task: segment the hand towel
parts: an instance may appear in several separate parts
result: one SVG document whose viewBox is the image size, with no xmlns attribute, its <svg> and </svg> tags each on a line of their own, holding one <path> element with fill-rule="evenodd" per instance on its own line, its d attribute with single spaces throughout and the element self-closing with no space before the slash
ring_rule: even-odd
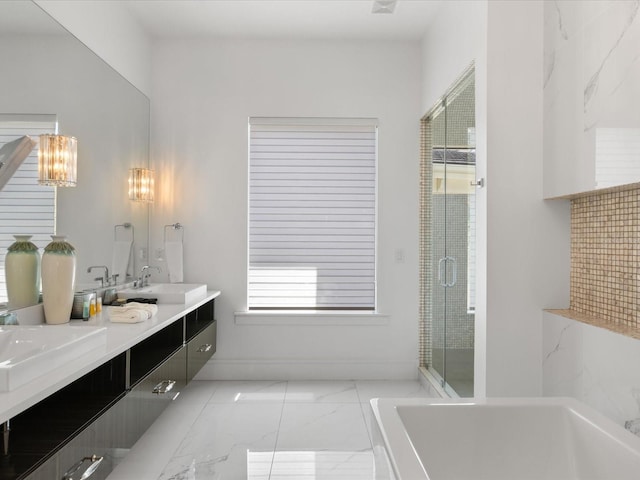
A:
<svg viewBox="0 0 640 480">
<path fill-rule="evenodd" d="M 135 302 L 130 302 L 118 308 L 122 310 L 139 310 L 143 311 L 147 313 L 149 318 L 153 317 L 158 311 L 158 307 L 156 304 L 152 304 Z"/>
<path fill-rule="evenodd" d="M 179 283 L 183 282 L 183 246 L 182 242 L 176 241 L 167 241 L 165 244 L 165 255 L 168 273 L 169 273 L 169 283 Z"/>
<path fill-rule="evenodd" d="M 132 242 L 130 240 L 126 241 L 115 241 L 114 244 L 111 274 L 118 274 L 117 281 L 118 283 L 122 283 L 126 282 L 126 275 L 128 268 L 132 246 Z"/>
<path fill-rule="evenodd" d="M 142 322 L 148 319 L 148 313 L 142 310 L 133 309 L 127 310 L 123 309 L 120 307 L 109 307 L 108 312 L 110 321 L 116 323 L 137 323 Z"/>
<path fill-rule="evenodd" d="M 108 311 L 110 321 L 116 323 L 138 323 L 146 320 L 152 317 L 157 313 L 158 309 L 157 305 L 153 304 L 144 304 L 135 302 L 131 302 L 121 306 L 108 307 L 107 311 Z"/>
</svg>

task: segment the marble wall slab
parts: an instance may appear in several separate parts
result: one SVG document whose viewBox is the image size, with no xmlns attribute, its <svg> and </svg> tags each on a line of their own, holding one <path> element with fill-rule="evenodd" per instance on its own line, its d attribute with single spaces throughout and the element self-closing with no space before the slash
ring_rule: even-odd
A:
<svg viewBox="0 0 640 480">
<path fill-rule="evenodd" d="M 640 178 L 640 27 L 640 0 L 596 0 L 584 2 L 569 0 L 550 0 L 545 2 L 544 21 L 544 98 L 543 137 L 544 169 L 543 190 L 546 198 L 570 195 L 637 182 Z M 640 340 L 591 325 L 545 312 L 543 318 L 543 395 L 548 396 L 571 396 L 583 401 L 621 425 L 640 416 Z M 606 231 L 596 239 L 611 265 L 601 276 L 621 276 L 630 265 L 607 253 L 609 248 L 620 242 L 624 236 L 611 230 L 609 219 L 602 224 Z M 572 294 L 579 283 L 587 281 L 588 271 L 578 272 L 577 266 L 572 259 Z M 615 214 L 624 225 L 637 221 L 637 213 L 627 214 L 614 205 Z M 606 292 L 593 282 L 586 285 L 590 295 L 598 296 Z M 620 296 L 613 295 L 612 304 L 619 305 Z M 586 219 L 594 212 L 588 209 L 584 213 Z M 572 256 L 576 255 L 576 245 L 572 245 Z M 597 200 L 609 200 L 598 195 Z M 637 305 L 632 300 L 631 311 Z M 628 273 L 634 277 L 635 268 Z"/>
<path fill-rule="evenodd" d="M 544 28 L 544 195 L 548 198 L 636 182 L 640 179 L 640 51 L 640 2 L 636 0 L 620 0 L 577 2 L 573 0 L 545 1 Z"/>
<path fill-rule="evenodd" d="M 543 396 L 571 396 L 589 405 L 622 426 L 626 421 L 640 418 L 640 340 L 632 338 L 600 328 L 553 314 L 545 311 L 543 317 Z"/>
</svg>

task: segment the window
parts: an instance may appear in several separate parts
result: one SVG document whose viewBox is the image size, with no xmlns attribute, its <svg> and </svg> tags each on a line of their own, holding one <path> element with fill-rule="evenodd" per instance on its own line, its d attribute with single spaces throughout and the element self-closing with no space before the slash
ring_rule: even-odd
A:
<svg viewBox="0 0 640 480">
<path fill-rule="evenodd" d="M 33 235 L 31 241 L 41 249 L 50 242 L 50 235 L 55 233 L 55 187 L 42 186 L 38 184 L 38 171 L 37 148 L 36 146 L 0 192 L 0 303 L 7 303 L 5 275 L 5 257 L 7 249 L 15 240 L 13 234 Z M 53 133 L 56 129 L 56 115 L 30 115 L 0 114 L 0 147 L 5 144 L 27 134 L 36 140 L 42 133 Z"/>
<path fill-rule="evenodd" d="M 249 170 L 249 247 L 248 306 L 250 310 L 280 309 L 313 310 L 375 310 L 376 293 L 375 277 L 377 120 L 370 119 L 251 118 L 249 124 L 250 135 Z"/>
</svg>

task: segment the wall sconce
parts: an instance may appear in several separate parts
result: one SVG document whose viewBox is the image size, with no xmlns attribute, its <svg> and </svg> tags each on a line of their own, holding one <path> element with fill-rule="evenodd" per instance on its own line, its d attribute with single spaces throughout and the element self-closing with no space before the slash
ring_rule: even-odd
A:
<svg viewBox="0 0 640 480">
<path fill-rule="evenodd" d="M 130 200 L 151 203 L 154 201 L 154 173 L 152 170 L 144 168 L 133 168 L 129 170 L 129 181 L 128 179 L 129 188 L 128 192 Z"/>
<path fill-rule="evenodd" d="M 77 183 L 77 141 L 75 137 L 52 134 L 44 134 L 39 136 L 38 165 L 39 177 L 37 182 L 41 185 L 71 187 L 75 187 Z"/>
</svg>

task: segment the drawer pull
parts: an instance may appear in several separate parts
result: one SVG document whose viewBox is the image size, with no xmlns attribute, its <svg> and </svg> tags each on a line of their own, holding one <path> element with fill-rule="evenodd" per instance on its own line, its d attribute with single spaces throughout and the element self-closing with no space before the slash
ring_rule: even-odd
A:
<svg viewBox="0 0 640 480">
<path fill-rule="evenodd" d="M 197 352 L 202 353 L 210 351 L 212 347 L 212 344 L 203 344 L 205 345 L 201 345 L 197 350 Z"/>
<path fill-rule="evenodd" d="M 157 394 L 163 394 L 167 393 L 172 390 L 173 386 L 175 385 L 176 381 L 170 380 L 163 380 L 163 381 L 156 385 L 153 390 L 152 393 Z"/>
<path fill-rule="evenodd" d="M 61 480 L 73 480 L 72 476 L 79 470 L 85 461 L 90 461 L 91 465 L 87 468 L 79 479 L 80 480 L 84 480 L 88 478 L 95 472 L 102 462 L 104 457 L 95 455 L 89 457 L 85 457 L 72 466 L 64 475 Z"/>
</svg>

